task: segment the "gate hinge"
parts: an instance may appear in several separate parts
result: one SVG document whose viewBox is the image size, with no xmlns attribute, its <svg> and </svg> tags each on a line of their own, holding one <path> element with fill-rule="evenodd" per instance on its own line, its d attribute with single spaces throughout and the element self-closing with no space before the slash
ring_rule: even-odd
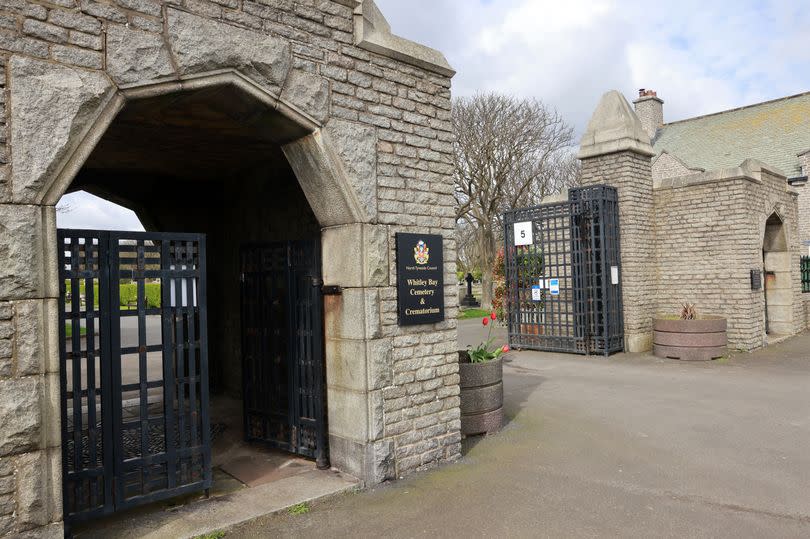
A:
<svg viewBox="0 0 810 539">
<path fill-rule="evenodd" d="M 338 285 L 322 285 L 321 290 L 323 295 L 342 295 L 342 288 Z"/>
</svg>

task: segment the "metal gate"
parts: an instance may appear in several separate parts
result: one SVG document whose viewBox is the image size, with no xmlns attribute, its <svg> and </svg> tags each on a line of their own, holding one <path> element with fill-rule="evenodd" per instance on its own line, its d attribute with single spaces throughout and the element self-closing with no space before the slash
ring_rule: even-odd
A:
<svg viewBox="0 0 810 539">
<path fill-rule="evenodd" d="M 319 467 L 327 467 L 324 385 L 324 343 L 323 339 L 320 243 L 316 241 L 291 241 L 243 247 L 241 260 L 242 274 L 242 306 L 244 427 L 246 440 L 264 442 L 274 447 L 316 459 Z"/>
<path fill-rule="evenodd" d="M 66 525 L 126 508 L 198 490 L 209 489 L 212 479 L 208 404 L 205 249 L 204 235 L 59 229 L 57 234 L 60 290 L 59 311 L 63 500 Z"/>
<path fill-rule="evenodd" d="M 504 213 L 505 236 L 506 304 L 510 345 L 517 348 L 588 354 L 608 354 L 623 350 L 623 324 L 618 206 L 617 193 L 614 187 L 597 185 L 570 189 L 567 201 L 514 210 Z"/>
</svg>

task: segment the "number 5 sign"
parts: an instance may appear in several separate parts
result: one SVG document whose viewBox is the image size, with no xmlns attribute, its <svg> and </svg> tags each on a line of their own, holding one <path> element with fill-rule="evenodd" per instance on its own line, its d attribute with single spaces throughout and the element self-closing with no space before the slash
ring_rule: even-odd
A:
<svg viewBox="0 0 810 539">
<path fill-rule="evenodd" d="M 533 244 L 533 221 L 528 221 L 526 222 L 519 222 L 514 224 L 514 243 L 516 246 L 531 245 Z"/>
</svg>

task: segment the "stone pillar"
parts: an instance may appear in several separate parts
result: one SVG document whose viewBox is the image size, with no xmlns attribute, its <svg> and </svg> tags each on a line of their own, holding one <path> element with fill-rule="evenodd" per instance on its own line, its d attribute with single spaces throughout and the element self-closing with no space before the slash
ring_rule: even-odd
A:
<svg viewBox="0 0 810 539">
<path fill-rule="evenodd" d="M 614 90 L 603 95 L 589 123 L 581 142 L 578 157 L 581 161 L 582 185 L 606 184 L 617 188 L 618 193 L 621 235 L 622 288 L 624 312 L 625 350 L 629 352 L 642 352 L 652 349 L 652 319 L 654 312 L 656 285 L 653 184 L 650 159 L 654 153 L 642 124 L 622 94 Z"/>
<path fill-rule="evenodd" d="M 383 388 L 392 384 L 392 361 L 393 339 L 383 336 L 380 291 L 387 285 L 389 265 L 387 226 L 358 223 L 325 228 L 322 233 L 324 284 L 341 286 L 341 294 L 325 296 L 326 376 L 330 458 L 333 466 L 357 476 L 368 484 L 375 484 L 395 476 L 393 444 L 384 438 Z"/>
</svg>

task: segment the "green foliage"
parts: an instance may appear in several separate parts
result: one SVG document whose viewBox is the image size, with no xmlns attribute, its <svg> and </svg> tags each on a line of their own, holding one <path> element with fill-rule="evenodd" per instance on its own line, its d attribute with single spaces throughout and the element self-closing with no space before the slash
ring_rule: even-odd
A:
<svg viewBox="0 0 810 539">
<path fill-rule="evenodd" d="M 226 535 L 224 531 L 219 530 L 206 534 L 205 534 L 194 537 L 194 539 L 220 539 L 224 537 Z"/>
<path fill-rule="evenodd" d="M 288 513 L 292 515 L 300 515 L 309 513 L 311 509 L 308 502 L 303 502 L 293 506 L 288 509 Z"/>
<path fill-rule="evenodd" d="M 479 268 L 475 268 L 470 272 L 472 275 L 474 280 L 477 281 L 481 281 L 482 277 L 482 270 Z"/>
<path fill-rule="evenodd" d="M 66 338 L 71 338 L 72 336 L 72 322 L 68 321 L 67 320 L 65 327 L 65 334 Z M 87 327 L 80 327 L 80 335 L 82 336 L 86 335 L 87 331 Z"/>
<path fill-rule="evenodd" d="M 119 285 L 119 306 L 126 307 L 137 304 L 137 283 L 131 282 L 121 282 Z M 147 308 L 160 308 L 161 304 L 161 283 L 145 283 L 144 288 Z M 99 295 L 98 284 L 96 281 L 93 285 L 94 308 L 98 309 L 99 303 Z M 79 294 L 84 299 L 86 286 L 83 279 L 79 284 Z M 75 294 L 71 289 L 70 281 L 66 279 L 66 291 Z"/>
<path fill-rule="evenodd" d="M 459 270 L 456 272 L 457 276 L 457 281 L 459 282 L 463 282 L 466 276 L 466 273 L 463 271 Z"/>
<path fill-rule="evenodd" d="M 490 313 L 484 309 L 470 308 L 468 309 L 464 309 L 459 312 L 458 319 L 467 319 L 478 318 L 486 316 Z"/>
<path fill-rule="evenodd" d="M 506 351 L 509 350 L 505 347 L 497 347 L 493 348 L 492 344 L 495 338 L 493 337 L 474 348 L 470 347 L 468 351 L 471 363 L 482 363 L 496 359 Z"/>
<path fill-rule="evenodd" d="M 468 353 L 471 363 L 480 363 L 493 360 L 501 356 L 500 355 L 509 351 L 509 347 L 505 345 L 502 347 L 493 347 L 492 344 L 495 338 L 491 336 L 492 331 L 492 327 L 496 319 L 496 314 L 493 312 L 482 318 L 482 324 L 489 327 L 488 336 L 487 340 L 476 347 L 468 347 Z"/>
<path fill-rule="evenodd" d="M 504 252 L 501 248 L 497 254 L 493 266 L 493 295 L 492 304 L 498 320 L 504 324 L 506 320 L 506 289 Z"/>
</svg>

